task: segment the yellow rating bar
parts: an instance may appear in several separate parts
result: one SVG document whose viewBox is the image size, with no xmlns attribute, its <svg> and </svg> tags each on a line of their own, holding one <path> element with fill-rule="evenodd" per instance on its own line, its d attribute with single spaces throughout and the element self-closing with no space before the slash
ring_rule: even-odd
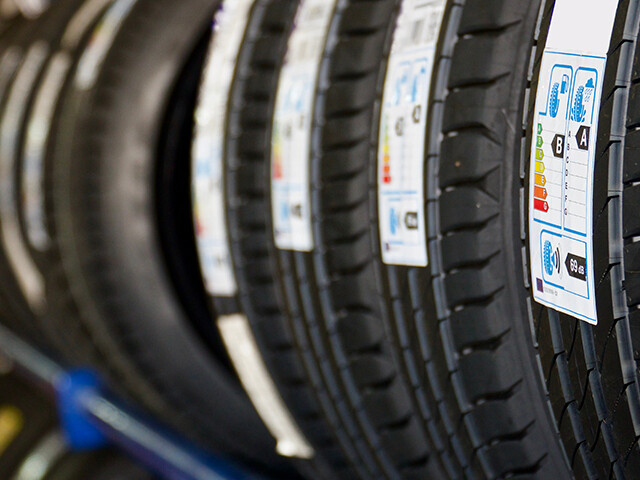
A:
<svg viewBox="0 0 640 480">
<path fill-rule="evenodd" d="M 544 173 L 545 169 L 545 166 L 543 162 L 537 161 L 535 165 L 535 171 L 539 173 Z"/>
</svg>

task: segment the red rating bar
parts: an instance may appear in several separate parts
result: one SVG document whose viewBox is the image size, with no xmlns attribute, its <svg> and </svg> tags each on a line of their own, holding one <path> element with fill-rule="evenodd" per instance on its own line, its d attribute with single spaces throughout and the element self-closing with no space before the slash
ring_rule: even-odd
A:
<svg viewBox="0 0 640 480">
<path fill-rule="evenodd" d="M 534 199 L 534 209 L 546 213 L 549 211 L 549 206 L 547 202 L 543 200 L 539 199 L 535 198 L 537 199 Z"/>
</svg>

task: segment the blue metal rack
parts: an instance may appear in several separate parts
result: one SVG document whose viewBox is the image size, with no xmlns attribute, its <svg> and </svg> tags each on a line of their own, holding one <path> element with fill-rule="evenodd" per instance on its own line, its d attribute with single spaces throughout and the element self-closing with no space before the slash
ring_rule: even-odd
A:
<svg viewBox="0 0 640 480">
<path fill-rule="evenodd" d="M 263 476 L 249 472 L 201 450 L 167 429 L 147 419 L 133 409 L 111 397 L 95 373 L 89 370 L 66 370 L 0 325 L 0 358 L 6 358 L 17 372 L 55 393 L 60 418 L 67 440 L 72 448 L 80 451 L 96 449 L 111 444 L 118 446 L 162 477 L 171 480 L 266 480 Z"/>
</svg>

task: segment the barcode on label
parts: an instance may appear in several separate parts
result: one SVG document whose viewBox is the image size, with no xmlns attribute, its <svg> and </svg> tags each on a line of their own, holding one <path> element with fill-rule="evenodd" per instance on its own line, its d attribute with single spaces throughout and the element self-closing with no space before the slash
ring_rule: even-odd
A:
<svg viewBox="0 0 640 480">
<path fill-rule="evenodd" d="M 382 258 L 385 264 L 424 267 L 428 265 L 424 184 L 427 117 L 433 69 L 440 28 L 444 15 L 446 0 L 403 0 L 389 59 L 381 112 L 378 145 L 378 196 L 380 243 Z"/>
<path fill-rule="evenodd" d="M 404 41 L 400 40 L 403 48 L 419 47 L 435 43 L 440 30 L 443 8 L 440 1 L 434 2 L 426 2 L 415 6 L 412 14 L 416 19 L 408 27 L 406 31 L 407 33 Z"/>
<path fill-rule="evenodd" d="M 413 23 L 411 28 L 410 45 L 420 45 L 425 25 L 425 19 L 420 19 Z"/>
</svg>

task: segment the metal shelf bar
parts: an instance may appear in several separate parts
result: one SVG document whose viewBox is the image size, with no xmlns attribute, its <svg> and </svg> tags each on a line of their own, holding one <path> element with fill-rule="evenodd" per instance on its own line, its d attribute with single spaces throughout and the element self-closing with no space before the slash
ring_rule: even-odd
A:
<svg viewBox="0 0 640 480">
<path fill-rule="evenodd" d="M 267 480 L 262 476 L 239 468 L 192 445 L 174 433 L 150 420 L 109 396 L 96 375 L 88 370 L 67 370 L 0 325 L 0 360 L 5 359 L 19 373 L 41 386 L 54 392 L 58 403 L 58 409 L 67 440 L 72 447 L 79 450 L 98 448 L 109 443 L 120 447 L 150 469 L 168 480 Z"/>
</svg>

